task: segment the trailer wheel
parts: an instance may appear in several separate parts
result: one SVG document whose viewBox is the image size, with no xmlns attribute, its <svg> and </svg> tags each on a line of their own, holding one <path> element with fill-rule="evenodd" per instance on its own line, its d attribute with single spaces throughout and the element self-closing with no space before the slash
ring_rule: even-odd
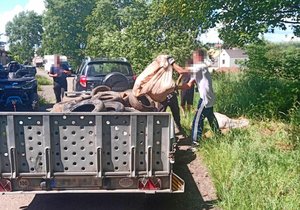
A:
<svg viewBox="0 0 300 210">
<path fill-rule="evenodd" d="M 80 102 L 72 106 L 68 109 L 68 112 L 99 112 L 103 110 L 104 109 L 104 105 L 102 101 L 101 100 L 93 99 L 89 99 Z"/>
<path fill-rule="evenodd" d="M 94 88 L 91 93 L 91 96 L 93 96 L 100 92 L 112 91 L 111 90 L 111 88 L 105 85 L 101 85 L 99 86 Z"/>
<path fill-rule="evenodd" d="M 104 108 L 105 106 L 104 110 L 107 111 L 123 112 L 125 108 L 123 104 L 117 101 L 104 101 Z"/>
</svg>

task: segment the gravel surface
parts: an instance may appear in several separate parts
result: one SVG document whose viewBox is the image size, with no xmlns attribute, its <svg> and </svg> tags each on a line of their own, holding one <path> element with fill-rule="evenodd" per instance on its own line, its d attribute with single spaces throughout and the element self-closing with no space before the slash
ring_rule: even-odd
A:
<svg viewBox="0 0 300 210">
<path fill-rule="evenodd" d="M 175 155 L 176 157 L 176 162 L 174 166 L 174 172 L 184 179 L 186 184 L 185 193 L 181 194 L 164 194 L 150 195 L 146 196 L 142 194 L 47 194 L 26 194 L 0 195 L 0 210 L 16 210 L 20 209 L 33 210 L 80 210 L 84 209 L 89 210 L 108 210 L 139 210 L 143 209 L 168 210 L 189 210 L 212 209 L 218 209 L 213 206 L 217 199 L 215 189 L 208 172 L 200 156 L 193 153 L 189 150 L 189 141 L 182 136 L 178 136 L 178 150 Z M 42 107 L 43 111 L 50 110 L 55 101 L 54 97 L 53 88 L 50 84 L 50 86 L 44 86 L 43 90 L 40 94 L 48 100 L 52 104 Z M 37 74 L 45 74 L 39 70 Z"/>
</svg>

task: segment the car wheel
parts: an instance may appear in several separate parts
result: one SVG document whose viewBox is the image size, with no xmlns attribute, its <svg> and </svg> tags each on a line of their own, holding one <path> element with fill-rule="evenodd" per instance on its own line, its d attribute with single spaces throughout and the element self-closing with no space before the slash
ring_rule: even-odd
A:
<svg viewBox="0 0 300 210">
<path fill-rule="evenodd" d="M 111 89 L 111 90 L 119 92 L 121 91 L 125 91 L 125 90 L 129 89 L 129 82 L 125 75 L 121 73 L 117 72 L 113 72 L 108 74 L 107 74 L 103 80 L 103 85 L 105 85 L 112 88 Z"/>
</svg>

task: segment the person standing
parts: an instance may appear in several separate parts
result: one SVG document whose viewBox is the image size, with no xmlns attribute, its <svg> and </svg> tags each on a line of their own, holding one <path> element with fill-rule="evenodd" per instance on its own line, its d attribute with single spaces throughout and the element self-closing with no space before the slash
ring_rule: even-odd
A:
<svg viewBox="0 0 300 210">
<path fill-rule="evenodd" d="M 65 65 L 60 65 L 60 61 L 59 56 L 55 56 L 54 59 L 54 66 L 51 67 L 49 74 L 50 77 L 53 77 L 54 87 L 53 87 L 55 95 L 56 100 L 56 104 L 57 103 L 61 102 L 64 96 L 64 94 L 67 89 L 67 77 L 70 72 L 68 67 Z"/>
<path fill-rule="evenodd" d="M 193 106 L 194 94 L 194 85 L 191 85 L 193 86 L 189 89 L 185 89 L 181 90 L 181 109 L 185 116 L 186 111 L 191 112 L 191 107 Z M 184 73 L 182 77 L 182 84 L 185 84 L 189 82 L 191 77 L 192 76 L 188 73 Z M 192 59 L 189 59 L 186 64 L 186 67 L 190 67 L 193 63 Z"/>
<path fill-rule="evenodd" d="M 200 96 L 198 103 L 197 110 L 193 120 L 192 127 L 192 146 L 198 146 L 202 136 L 204 124 L 204 119 L 207 118 L 211 128 L 217 134 L 221 133 L 218 123 L 213 111 L 213 107 L 215 100 L 215 96 L 213 91 L 212 82 L 211 76 L 208 70 L 208 67 L 204 61 L 205 55 L 206 57 L 206 53 L 203 49 L 199 49 L 193 52 L 193 65 L 190 67 L 186 67 L 190 70 L 191 76 L 191 80 L 187 83 L 178 88 L 185 89 L 189 89 L 195 84 L 197 85 Z M 182 68 L 177 65 L 172 65 L 176 68 Z"/>
<path fill-rule="evenodd" d="M 175 134 L 183 133 L 183 130 L 181 125 L 180 112 L 178 100 L 177 95 L 177 94 L 174 90 L 174 92 L 167 95 L 167 99 L 165 101 L 161 102 L 159 108 L 158 106 L 158 111 L 161 112 L 165 112 L 167 109 L 167 107 L 170 107 L 171 112 L 176 126 L 175 129 Z"/>
</svg>

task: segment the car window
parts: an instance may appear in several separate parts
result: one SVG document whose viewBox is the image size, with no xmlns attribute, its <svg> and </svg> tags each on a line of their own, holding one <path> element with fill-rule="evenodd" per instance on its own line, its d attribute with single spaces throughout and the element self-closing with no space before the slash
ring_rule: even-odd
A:
<svg viewBox="0 0 300 210">
<path fill-rule="evenodd" d="M 97 63 L 89 64 L 87 67 L 87 76 L 99 76 L 106 75 L 112 72 L 119 72 L 125 75 L 131 75 L 130 66 L 125 63 L 121 63 L 115 62 L 117 63 L 105 62 L 100 62 L 102 63 Z"/>
</svg>

